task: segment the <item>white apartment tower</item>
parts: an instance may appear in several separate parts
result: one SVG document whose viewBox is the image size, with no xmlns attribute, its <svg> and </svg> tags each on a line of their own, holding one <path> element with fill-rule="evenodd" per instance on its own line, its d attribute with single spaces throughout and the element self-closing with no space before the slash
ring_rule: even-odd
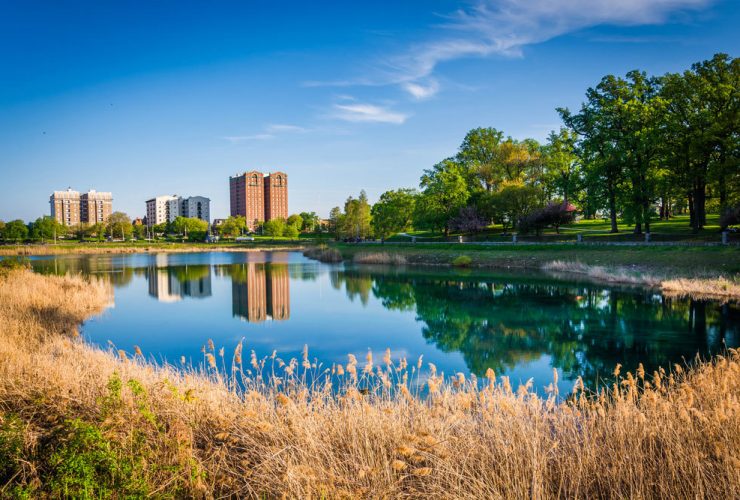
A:
<svg viewBox="0 0 740 500">
<path fill-rule="evenodd" d="M 202 196 L 194 196 L 185 198 L 175 195 L 162 195 L 146 201 L 146 209 L 147 224 L 148 226 L 169 222 L 173 222 L 178 216 L 198 218 L 210 223 L 210 199 Z"/>
<path fill-rule="evenodd" d="M 179 198 L 176 196 L 164 195 L 155 197 L 146 201 L 146 211 L 147 225 L 150 226 L 168 222 L 175 219 L 174 218 L 170 219 L 171 204 L 170 202 Z"/>
<path fill-rule="evenodd" d="M 194 196 L 187 198 L 182 198 L 180 205 L 180 215 L 187 217 L 192 217 L 200 219 L 210 223 L 210 199 L 202 196 Z"/>
</svg>

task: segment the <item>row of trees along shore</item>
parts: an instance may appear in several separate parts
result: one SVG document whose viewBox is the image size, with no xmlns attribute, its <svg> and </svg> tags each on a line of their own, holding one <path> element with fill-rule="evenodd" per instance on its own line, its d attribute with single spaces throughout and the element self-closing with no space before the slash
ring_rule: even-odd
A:
<svg viewBox="0 0 740 500">
<path fill-rule="evenodd" d="M 150 227 L 140 224 L 134 224 L 128 215 L 122 212 L 114 212 L 105 223 L 89 224 L 82 223 L 74 226 L 66 226 L 49 216 L 43 216 L 28 224 L 21 219 L 7 222 L 0 221 L 0 240 L 7 242 L 37 241 L 42 242 L 65 238 L 75 238 L 81 240 L 129 239 L 133 238 L 142 239 L 163 237 L 168 235 L 193 241 L 201 241 L 205 240 L 209 230 L 208 222 L 197 218 L 177 217 L 171 222 L 154 225 Z M 265 222 L 257 221 L 257 232 L 267 236 L 296 238 L 302 230 L 309 233 L 319 230 L 320 220 L 316 212 L 303 212 L 299 214 L 294 214 L 285 219 L 275 219 Z M 211 229 L 213 233 L 223 237 L 235 237 L 248 232 L 246 219 L 240 215 L 227 218 L 222 225 Z"/>
<path fill-rule="evenodd" d="M 330 213 L 330 228 L 339 238 L 385 237 L 412 229 L 443 231 L 476 232 L 493 222 L 522 232 L 539 231 L 546 226 L 556 227 L 571 220 L 576 206 L 586 219 L 605 213 L 611 222 L 611 232 L 618 232 L 618 218 L 633 226 L 635 233 L 649 232 L 651 220 L 689 212 L 692 231 L 699 232 L 706 223 L 707 212 L 724 214 L 721 225 L 737 224 L 740 191 L 740 59 L 717 53 L 712 59 L 697 63 L 684 72 L 653 77 L 635 69 L 622 77 L 608 75 L 588 91 L 579 110 L 557 109 L 564 125 L 550 133 L 544 145 L 533 139 L 517 140 L 492 127 L 469 130 L 455 156 L 440 161 L 421 175 L 419 189 L 398 189 L 385 192 L 371 208 L 364 192 L 347 200 L 343 210 L 336 206 Z"/>
<path fill-rule="evenodd" d="M 27 223 L 19 219 L 6 222 L 0 221 L 0 240 L 8 242 L 37 241 L 42 242 L 71 237 L 101 241 L 109 237 L 117 239 L 126 239 L 131 237 L 134 231 L 134 227 L 128 216 L 122 212 L 113 212 L 105 223 L 87 224 L 80 224 L 73 226 L 65 226 L 53 217 L 47 216 L 42 216 L 31 222 Z"/>
</svg>

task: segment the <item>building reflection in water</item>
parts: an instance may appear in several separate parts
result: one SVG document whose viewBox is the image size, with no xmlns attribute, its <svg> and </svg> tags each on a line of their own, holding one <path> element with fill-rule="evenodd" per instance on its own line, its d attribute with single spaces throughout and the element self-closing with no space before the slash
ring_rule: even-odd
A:
<svg viewBox="0 0 740 500">
<path fill-rule="evenodd" d="M 148 282 L 148 289 L 149 295 L 162 302 L 173 302 L 181 300 L 185 297 L 204 298 L 212 295 L 211 274 L 211 267 L 207 265 L 191 265 L 169 266 L 167 256 L 159 253 L 153 263 L 145 269 L 145 275 Z"/>
<path fill-rule="evenodd" d="M 250 262 L 236 265 L 224 266 L 223 271 L 232 277 L 232 315 L 252 322 L 261 322 L 268 319 L 277 320 L 286 320 L 290 318 L 289 273 L 287 264 Z"/>
</svg>

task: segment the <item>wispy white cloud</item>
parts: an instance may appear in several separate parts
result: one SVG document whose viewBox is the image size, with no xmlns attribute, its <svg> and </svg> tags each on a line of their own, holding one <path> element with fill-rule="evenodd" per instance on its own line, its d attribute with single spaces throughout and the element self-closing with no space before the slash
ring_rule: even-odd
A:
<svg viewBox="0 0 740 500">
<path fill-rule="evenodd" d="M 413 82 L 404 82 L 401 87 L 417 100 L 421 100 L 429 98 L 435 95 L 439 89 L 439 84 L 435 79 L 430 79 L 428 83 L 424 84 Z"/>
<path fill-rule="evenodd" d="M 300 126 L 288 124 L 270 124 L 265 127 L 265 129 L 268 134 L 275 133 L 303 133 L 308 132 L 308 129 Z"/>
<path fill-rule="evenodd" d="M 624 26 L 652 25 L 667 23 L 678 13 L 706 8 L 716 0 L 477 0 L 474 4 L 443 17 L 444 21 L 426 39 L 412 44 L 405 52 L 385 57 L 376 74 L 358 79 L 329 82 L 307 82 L 309 86 L 398 85 L 414 99 L 427 99 L 440 91 L 440 85 L 433 77 L 435 70 L 442 63 L 464 58 L 493 56 L 520 57 L 525 47 L 544 42 L 566 34 L 601 25 Z"/>
<path fill-rule="evenodd" d="M 332 116 L 339 119 L 350 122 L 369 122 L 399 124 L 403 124 L 409 116 L 399 112 L 393 111 L 385 107 L 363 103 L 348 103 L 346 104 L 334 104 Z"/>
<path fill-rule="evenodd" d="M 272 139 L 275 137 L 273 134 L 263 133 L 258 134 L 238 136 L 224 136 L 223 139 L 228 141 L 234 144 L 242 142 L 251 141 L 259 141 Z"/>
<path fill-rule="evenodd" d="M 274 139 L 280 134 L 291 133 L 305 133 L 311 131 L 308 129 L 297 125 L 287 124 L 269 124 L 264 127 L 263 132 L 249 135 L 227 136 L 221 138 L 235 144 L 250 141 L 262 141 Z"/>
<path fill-rule="evenodd" d="M 705 8 L 715 0 L 479 0 L 472 8 L 459 10 L 447 17 L 448 21 L 442 27 L 445 34 L 427 42 L 417 44 L 406 53 L 391 59 L 391 66 L 396 68 L 397 76 L 407 90 L 414 95 L 407 82 L 415 82 L 429 77 L 440 63 L 466 57 L 483 57 L 492 55 L 521 56 L 524 47 L 546 41 L 562 35 L 586 28 L 601 25 L 635 26 L 666 23 L 677 12 Z"/>
</svg>

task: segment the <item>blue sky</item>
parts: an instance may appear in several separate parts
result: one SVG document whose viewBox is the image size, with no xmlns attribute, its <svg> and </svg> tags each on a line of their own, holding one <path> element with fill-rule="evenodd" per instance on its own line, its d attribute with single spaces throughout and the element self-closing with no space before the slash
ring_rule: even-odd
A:
<svg viewBox="0 0 740 500">
<path fill-rule="evenodd" d="M 228 216 L 228 176 L 248 169 L 283 170 L 290 175 L 290 212 L 315 211 L 322 215 L 364 187 L 372 201 L 386 189 L 416 186 L 422 170 L 455 152 L 467 130 L 479 126 L 494 126 L 515 137 L 542 139 L 559 124 L 556 106 L 578 107 L 586 90 L 607 73 L 622 74 L 636 68 L 655 74 L 681 70 L 720 51 L 739 56 L 740 3 L 735 0 L 517 0 L 366 2 L 221 1 L 217 2 L 101 2 L 0 0 L 0 219 L 33 219 L 49 212 L 48 197 L 54 189 L 96 189 L 114 192 L 114 209 L 142 217 L 146 198 L 160 194 L 205 195 L 212 199 L 211 217 Z"/>
</svg>

